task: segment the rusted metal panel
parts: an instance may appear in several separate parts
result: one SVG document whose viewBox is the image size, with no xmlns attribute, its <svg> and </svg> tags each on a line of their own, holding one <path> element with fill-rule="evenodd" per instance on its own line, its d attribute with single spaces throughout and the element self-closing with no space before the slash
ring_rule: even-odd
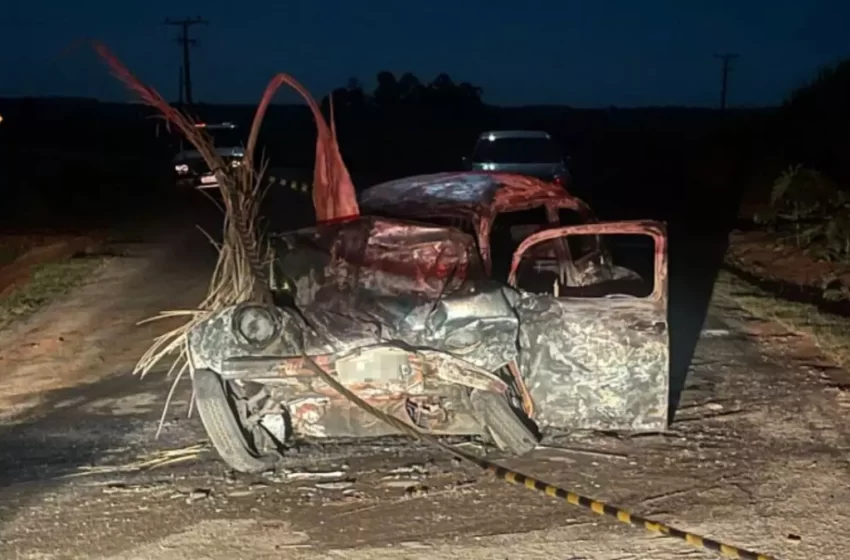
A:
<svg viewBox="0 0 850 560">
<path fill-rule="evenodd" d="M 519 245 L 513 257 L 509 282 L 515 285 L 517 269 L 522 257 L 539 244 L 571 235 L 644 234 L 653 238 L 655 244 L 653 292 L 645 298 L 559 297 L 546 295 L 524 296 L 515 307 L 520 318 L 520 368 L 535 404 L 535 420 L 542 426 L 570 427 L 574 429 L 658 431 L 666 429 L 668 418 L 669 368 L 669 336 L 667 324 L 667 256 L 665 227 L 661 223 L 649 221 L 627 221 L 562 227 L 534 233 Z"/>
<path fill-rule="evenodd" d="M 555 427 L 562 429 L 661 431 L 668 427 L 669 349 L 665 315 L 652 300 L 559 299 L 552 296 L 526 296 L 516 307 L 521 322 L 520 339 L 520 368 L 535 405 L 534 419 L 542 428 Z"/>
</svg>

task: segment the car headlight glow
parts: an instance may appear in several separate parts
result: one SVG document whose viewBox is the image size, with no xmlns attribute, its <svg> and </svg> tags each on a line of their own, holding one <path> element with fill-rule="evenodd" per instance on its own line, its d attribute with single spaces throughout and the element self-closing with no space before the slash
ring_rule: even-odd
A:
<svg viewBox="0 0 850 560">
<path fill-rule="evenodd" d="M 246 342 L 255 347 L 264 347 L 269 345 L 278 334 L 280 326 L 279 318 L 272 307 L 253 304 L 244 304 L 233 313 L 233 327 L 237 334 Z"/>
<path fill-rule="evenodd" d="M 174 166 L 175 171 L 179 174 L 185 174 L 189 172 L 189 166 L 186 164 L 178 164 Z"/>
<path fill-rule="evenodd" d="M 239 159 L 235 159 L 230 162 L 230 166 L 233 168 L 237 168 L 242 166 L 243 162 Z"/>
</svg>

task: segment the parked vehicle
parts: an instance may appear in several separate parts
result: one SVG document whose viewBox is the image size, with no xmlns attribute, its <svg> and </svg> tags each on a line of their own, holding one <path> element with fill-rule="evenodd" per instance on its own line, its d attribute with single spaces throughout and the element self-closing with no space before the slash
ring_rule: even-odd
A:
<svg viewBox="0 0 850 560">
<path fill-rule="evenodd" d="M 184 149 L 184 145 L 181 140 L 180 150 L 172 161 L 174 181 L 177 187 L 186 188 L 217 188 L 218 184 L 215 174 L 208 166 L 199 152 L 192 149 Z M 242 144 L 244 140 L 235 124 L 228 122 L 221 123 L 197 123 L 197 127 L 202 129 L 212 136 L 216 152 L 224 158 L 226 163 L 234 168 L 243 164 L 244 150 Z"/>
<path fill-rule="evenodd" d="M 270 468 L 294 437 L 379 437 L 396 431 L 355 406 L 304 365 L 308 356 L 369 404 L 428 433 L 485 437 L 510 454 L 524 454 L 535 447 L 541 434 L 550 429 L 656 431 L 667 428 L 668 364 L 666 245 L 664 225 L 653 222 L 591 222 L 540 230 L 524 237 L 510 259 L 506 282 L 492 277 L 479 241 L 489 221 L 475 223 L 471 234 L 454 227 L 373 215 L 363 205 L 361 217 L 271 236 L 274 255 L 271 266 L 276 305 L 243 304 L 225 308 L 197 325 L 190 334 L 188 347 L 198 410 L 211 440 L 223 459 L 237 471 L 254 472 Z M 652 291 L 643 298 L 625 294 L 613 282 L 584 283 L 580 290 L 537 294 L 522 289 L 525 259 L 549 243 L 570 246 L 571 238 L 613 233 L 649 235 L 655 245 Z M 522 177 L 466 173 L 441 183 L 456 203 L 444 207 L 447 216 L 467 219 L 521 206 L 516 198 L 522 189 L 546 209 L 581 208 L 580 202 L 555 193 L 557 187 Z M 432 184 L 434 176 L 394 182 L 396 192 Z M 456 204 L 466 191 L 470 204 Z"/>
<path fill-rule="evenodd" d="M 466 171 L 487 171 L 519 174 L 534 177 L 560 185 L 566 189 L 572 180 L 567 165 L 568 160 L 559 144 L 544 131 L 534 131 L 516 130 L 514 131 L 490 131 L 482 133 L 477 140 L 470 157 L 464 159 Z"/>
</svg>

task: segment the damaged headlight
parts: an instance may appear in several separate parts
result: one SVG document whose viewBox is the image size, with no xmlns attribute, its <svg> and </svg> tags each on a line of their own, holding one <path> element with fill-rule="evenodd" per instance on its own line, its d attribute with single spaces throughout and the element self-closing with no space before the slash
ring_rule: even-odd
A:
<svg viewBox="0 0 850 560">
<path fill-rule="evenodd" d="M 446 349 L 450 352 L 461 355 L 465 353 L 471 352 L 477 348 L 483 341 L 481 332 L 474 328 L 466 327 L 450 333 L 446 337 L 444 342 Z"/>
<path fill-rule="evenodd" d="M 244 304 L 233 313 L 233 329 L 243 340 L 252 346 L 259 348 L 265 348 L 279 335 L 280 323 L 279 317 L 272 307 L 253 304 Z"/>
</svg>

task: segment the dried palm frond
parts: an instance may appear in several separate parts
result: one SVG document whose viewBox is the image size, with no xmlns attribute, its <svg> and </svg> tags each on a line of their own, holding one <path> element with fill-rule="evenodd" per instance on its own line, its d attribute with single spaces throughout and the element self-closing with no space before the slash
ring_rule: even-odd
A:
<svg viewBox="0 0 850 560">
<path fill-rule="evenodd" d="M 338 144 L 333 116 L 333 105 L 331 96 L 331 104 L 330 127 L 326 122 L 317 103 L 307 90 L 291 76 L 281 73 L 272 78 L 267 87 L 255 114 L 246 150 L 246 157 L 250 158 L 256 143 L 263 117 L 276 91 L 283 85 L 288 85 L 297 91 L 306 101 L 314 117 L 317 127 L 317 139 L 313 186 L 313 202 L 317 221 L 324 222 L 345 219 L 359 215 L 359 209 L 353 184 L 348 171 L 342 159 Z"/>
<path fill-rule="evenodd" d="M 145 470 L 151 470 L 199 458 L 203 452 L 207 450 L 208 446 L 204 444 L 195 444 L 183 448 L 162 450 L 158 450 L 150 454 L 140 456 L 130 463 L 121 465 L 103 465 L 81 466 L 76 471 L 57 477 L 63 479 L 96 475 L 135 472 Z"/>
<path fill-rule="evenodd" d="M 307 102 L 313 114 L 318 129 L 313 197 L 317 219 L 322 222 L 359 215 L 354 188 L 338 148 L 335 127 L 326 123 L 316 102 L 306 89 L 293 78 L 285 74 L 277 74 L 267 86 L 254 117 L 242 165 L 231 169 L 216 151 L 212 138 L 188 115 L 171 106 L 157 91 L 141 82 L 102 44 L 95 42 L 92 46 L 110 68 L 111 72 L 145 103 L 158 110 L 169 126 L 174 126 L 195 147 L 209 168 L 215 172 L 223 203 L 224 221 L 222 243 L 216 246 L 219 254 L 206 297 L 195 310 L 165 311 L 143 322 L 183 316 L 188 319 L 185 324 L 156 338 L 134 367 L 134 373 L 144 376 L 166 357 L 176 355 L 168 374 L 177 373 L 166 403 L 167 408 L 176 385 L 187 370 L 192 373 L 188 358 L 187 336 L 196 325 L 223 308 L 251 300 L 272 304 L 266 269 L 267 259 L 258 231 L 258 212 L 263 193 L 260 187 L 265 165 L 258 171 L 253 159 L 260 127 L 266 111 L 277 90 L 285 84 L 299 92 Z"/>
</svg>

